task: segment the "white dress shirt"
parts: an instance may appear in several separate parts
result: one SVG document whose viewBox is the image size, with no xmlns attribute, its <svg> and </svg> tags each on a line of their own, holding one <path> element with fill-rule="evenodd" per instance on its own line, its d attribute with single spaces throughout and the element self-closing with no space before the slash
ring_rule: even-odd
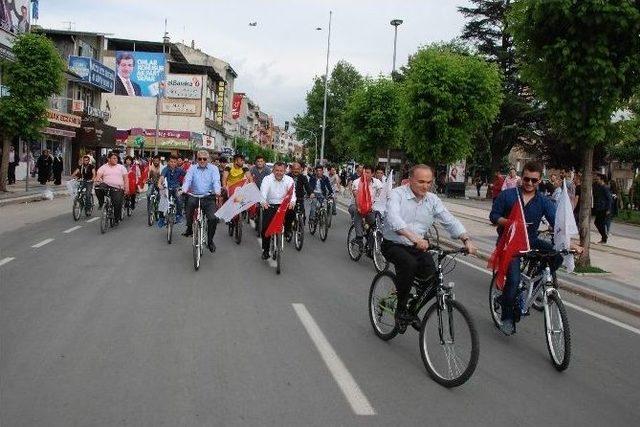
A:
<svg viewBox="0 0 640 427">
<path fill-rule="evenodd" d="M 408 185 L 402 185 L 392 190 L 387 205 L 387 211 L 383 226 L 383 239 L 410 246 L 414 245 L 409 239 L 396 233 L 399 230 L 406 229 L 423 237 L 436 219 L 455 240 L 467 232 L 464 227 L 446 208 L 438 196 L 430 192 L 419 201 Z"/>
<path fill-rule="evenodd" d="M 294 186 L 294 181 L 290 176 L 286 175 L 279 181 L 275 179 L 275 175 L 272 173 L 264 178 L 261 184 L 260 190 L 264 198 L 268 204 L 281 204 L 288 191 L 291 186 Z M 291 203 L 295 203 L 296 199 L 295 189 L 294 187 Z"/>
</svg>

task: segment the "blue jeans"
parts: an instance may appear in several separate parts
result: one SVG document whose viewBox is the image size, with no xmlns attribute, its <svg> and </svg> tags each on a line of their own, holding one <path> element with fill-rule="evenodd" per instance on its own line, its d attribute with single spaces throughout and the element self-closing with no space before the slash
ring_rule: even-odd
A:
<svg viewBox="0 0 640 427">
<path fill-rule="evenodd" d="M 516 298 L 518 293 L 518 289 L 521 277 L 521 272 L 520 268 L 521 258 L 515 258 L 510 263 L 506 277 L 506 281 L 502 296 L 502 320 L 514 320 L 514 307 Z M 549 242 L 535 238 L 530 241 L 530 248 L 544 251 L 554 251 L 553 245 Z M 563 259 L 561 255 L 557 255 L 554 259 L 550 260 L 550 267 L 553 273 L 561 266 Z"/>
<path fill-rule="evenodd" d="M 322 193 L 314 193 L 315 197 L 315 201 L 312 202 L 310 206 L 310 212 L 309 216 L 310 220 L 316 220 L 315 216 L 317 208 L 323 203 L 324 199 L 324 197 Z"/>
</svg>

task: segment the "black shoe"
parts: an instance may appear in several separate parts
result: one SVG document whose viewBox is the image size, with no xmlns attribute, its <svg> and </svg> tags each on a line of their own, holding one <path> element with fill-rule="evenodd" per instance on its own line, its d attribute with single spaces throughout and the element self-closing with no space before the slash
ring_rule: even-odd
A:
<svg viewBox="0 0 640 427">
<path fill-rule="evenodd" d="M 395 316 L 396 326 L 400 334 L 403 334 L 406 330 L 408 325 L 415 322 L 419 323 L 419 318 L 415 315 L 407 311 L 396 311 Z"/>
<path fill-rule="evenodd" d="M 182 236 L 189 237 L 193 235 L 193 234 L 192 230 L 187 229 L 184 233 L 181 234 Z"/>
<path fill-rule="evenodd" d="M 208 242 L 207 246 L 208 248 L 212 253 L 216 251 L 216 247 L 214 242 L 212 241 L 210 242 Z"/>
<path fill-rule="evenodd" d="M 267 251 L 263 251 L 261 256 L 262 260 L 266 260 L 269 259 L 269 252 Z"/>
</svg>

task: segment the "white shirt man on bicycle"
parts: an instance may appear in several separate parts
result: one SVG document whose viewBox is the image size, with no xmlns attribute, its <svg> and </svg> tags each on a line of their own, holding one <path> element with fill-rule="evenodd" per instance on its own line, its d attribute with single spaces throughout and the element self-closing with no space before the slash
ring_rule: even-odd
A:
<svg viewBox="0 0 640 427">
<path fill-rule="evenodd" d="M 371 225 L 375 223 L 375 218 L 376 214 L 375 207 L 367 214 L 364 217 L 359 213 L 357 204 L 358 192 L 362 179 L 368 180 L 372 203 L 378 198 L 383 188 L 382 182 L 372 176 L 373 170 L 371 166 L 367 165 L 363 167 L 361 176 L 353 181 L 351 185 L 351 188 L 354 199 L 353 203 L 349 206 L 348 210 L 351 216 L 354 225 L 356 237 L 354 243 L 358 244 L 361 249 L 364 245 L 362 240 L 364 235 L 364 221 Z"/>
<path fill-rule="evenodd" d="M 265 177 L 262 182 L 260 190 L 262 195 L 266 201 L 263 205 L 263 220 L 261 233 L 262 241 L 262 259 L 265 260 L 269 258 L 269 252 L 271 237 L 266 237 L 265 232 L 269 226 L 279 207 L 288 193 L 289 189 L 295 185 L 293 178 L 285 174 L 286 165 L 282 162 L 276 162 L 273 167 L 273 173 Z M 296 193 L 294 190 L 290 201 L 288 209 L 293 209 L 296 202 Z"/>
</svg>

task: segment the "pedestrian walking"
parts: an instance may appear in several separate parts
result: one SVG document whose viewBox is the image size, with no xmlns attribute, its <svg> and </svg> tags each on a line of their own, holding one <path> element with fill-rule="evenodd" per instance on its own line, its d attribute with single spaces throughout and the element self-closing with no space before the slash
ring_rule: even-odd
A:
<svg viewBox="0 0 640 427">
<path fill-rule="evenodd" d="M 610 234 L 612 219 L 618 215 L 619 211 L 619 207 L 620 199 L 618 195 L 618 187 L 614 179 L 609 180 L 609 188 L 611 196 L 610 214 L 606 217 L 606 229 L 607 235 L 611 235 Z"/>
<path fill-rule="evenodd" d="M 63 169 L 64 164 L 62 156 L 60 152 L 57 152 L 53 159 L 52 164 L 52 169 L 54 181 L 54 185 L 61 185 L 61 180 Z"/>
<path fill-rule="evenodd" d="M 477 193 L 477 197 L 479 198 L 482 185 L 484 184 L 484 180 L 482 178 L 480 173 L 478 172 L 476 172 L 474 179 L 474 183 L 476 187 Z"/>
<path fill-rule="evenodd" d="M 608 237 L 606 229 L 606 221 L 607 217 L 610 213 L 611 203 L 611 194 L 609 188 L 605 185 L 604 176 L 599 174 L 597 174 L 594 179 L 593 190 L 593 211 L 595 218 L 595 225 L 602 238 L 599 243 L 606 244 Z"/>
<path fill-rule="evenodd" d="M 51 175 L 52 169 L 53 159 L 46 148 L 38 158 L 36 164 L 38 176 L 38 182 L 44 186 L 48 182 Z"/>
<path fill-rule="evenodd" d="M 8 160 L 8 184 L 10 185 L 16 182 L 15 170 L 19 162 L 19 158 L 14 146 L 12 144 L 9 149 Z"/>
</svg>

